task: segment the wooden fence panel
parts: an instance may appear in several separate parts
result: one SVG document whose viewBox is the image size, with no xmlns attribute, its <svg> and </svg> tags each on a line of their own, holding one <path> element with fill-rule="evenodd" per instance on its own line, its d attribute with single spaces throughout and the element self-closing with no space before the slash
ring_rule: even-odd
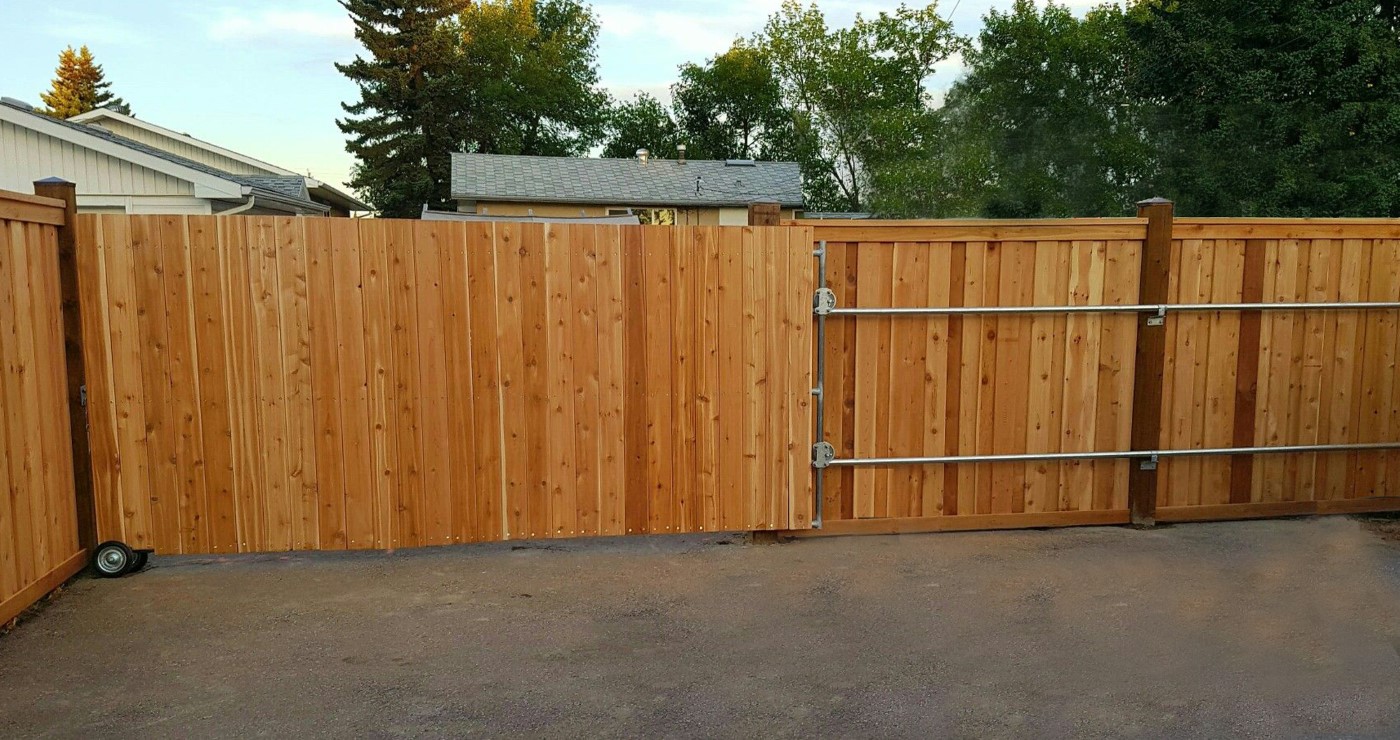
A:
<svg viewBox="0 0 1400 740">
<path fill-rule="evenodd" d="M 1134 317 L 1083 315 L 839 318 L 828 320 L 826 438 L 841 457 L 954 455 L 1130 449 L 1135 335 Z M 1168 315 L 1160 448 L 1170 449 L 1400 441 L 1400 390 L 1395 370 L 1400 353 L 1400 318 L 1394 310 L 1173 313 Z M 828 247 L 828 283 L 842 306 L 974 306 L 1135 304 L 1144 223 L 1136 220 L 1066 220 L 1043 222 L 805 222 Z M 827 469 L 823 503 L 828 532 L 885 532 L 1126 522 L 1128 461 Z M 1190 220 L 1175 221 L 1167 301 L 1176 303 L 1400 301 L 1400 222 L 1376 220 Z M 1400 453 L 1396 452 L 1343 453 L 1165 458 L 1158 467 L 1158 518 L 1167 521 L 1400 509 Z"/>
<path fill-rule="evenodd" d="M 67 398 L 59 267 L 57 227 L 65 224 L 64 202 L 0 191 L 0 626 L 4 624 L 84 567 L 86 554 L 79 541 Z"/>
<path fill-rule="evenodd" d="M 655 532 L 806 528 L 810 523 L 811 231 L 791 228 L 647 227 L 106 215 L 80 217 L 86 350 L 92 383 L 95 482 L 101 536 L 169 553 L 403 547 L 489 540 Z"/>
<path fill-rule="evenodd" d="M 1180 314 L 1168 315 L 1168 348 L 1162 445 L 1171 448 L 1367 443 L 1400 441 L 1400 416 L 1396 402 L 1396 361 L 1400 351 L 1400 322 L 1395 311 L 1317 310 Z M 1173 250 L 1172 302 L 1380 302 L 1400 300 L 1400 227 L 1390 221 L 1223 220 L 1179 220 Z M 1400 452 L 1383 451 L 1166 459 L 1159 468 L 1158 516 L 1166 521 L 1340 511 L 1400 509 Z"/>
<path fill-rule="evenodd" d="M 1064 315 L 838 318 L 828 320 L 826 438 L 842 457 L 930 456 L 1128 449 L 1137 319 L 1133 315 Z M 1135 304 L 1144 222 L 1132 220 L 1032 224 L 962 223 L 815 226 L 815 239 L 828 241 L 828 282 L 842 307 L 880 307 Z M 1106 521 L 1126 520 L 1128 462 L 1120 461 L 827 469 L 823 508 L 829 530 L 845 531 L 849 522 L 865 519 L 927 521 L 936 518 L 1013 522 Z"/>
</svg>

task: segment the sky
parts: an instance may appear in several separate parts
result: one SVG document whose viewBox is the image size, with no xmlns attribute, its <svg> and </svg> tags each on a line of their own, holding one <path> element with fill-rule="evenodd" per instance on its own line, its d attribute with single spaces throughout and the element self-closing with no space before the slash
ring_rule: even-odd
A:
<svg viewBox="0 0 1400 740">
<path fill-rule="evenodd" d="M 0 94 L 38 105 L 51 80 L 59 52 L 65 45 L 88 45 L 114 88 L 142 119 L 331 183 L 344 183 L 353 163 L 334 120 L 343 115 L 340 104 L 355 99 L 356 88 L 336 71 L 332 63 L 351 60 L 360 51 L 346 13 L 335 0 L 123 0 L 0 0 Z M 598 0 L 592 4 L 601 26 L 598 52 L 601 83 L 617 97 L 629 97 L 640 89 L 664 97 L 680 63 L 700 62 L 725 50 L 734 38 L 756 33 L 782 0 L 677 0 L 669 3 L 638 0 Z M 1012 0 L 941 0 L 940 7 L 959 33 L 974 37 L 988 8 L 1008 8 Z M 848 24 L 857 13 L 868 15 L 898 7 L 898 3 L 872 0 L 818 0 L 832 26 Z M 954 82 L 961 67 L 955 58 L 943 64 L 930 82 L 936 94 Z M 1093 0 L 1070 0 L 1070 7 L 1089 6 Z"/>
</svg>

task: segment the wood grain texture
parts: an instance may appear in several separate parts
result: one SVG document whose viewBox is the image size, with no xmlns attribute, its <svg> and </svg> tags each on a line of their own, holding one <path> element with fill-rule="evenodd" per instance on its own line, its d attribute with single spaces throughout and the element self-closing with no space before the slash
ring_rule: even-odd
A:
<svg viewBox="0 0 1400 740">
<path fill-rule="evenodd" d="M 89 248 L 80 267 L 92 286 L 83 296 L 94 414 L 92 455 L 102 537 L 176 553 L 413 547 L 472 541 L 653 532 L 681 532 L 810 526 L 812 231 L 795 227 L 645 227 L 431 223 L 254 217 L 82 216 L 78 228 Z"/>
<path fill-rule="evenodd" d="M 1136 320 L 1132 315 L 840 318 L 828 320 L 825 438 L 844 457 L 998 454 L 1128 448 Z M 921 235 L 908 232 L 914 225 L 891 229 L 891 242 L 829 242 L 828 282 L 841 306 L 942 306 L 1059 305 L 1136 302 L 1142 224 L 1131 219 L 1138 240 L 942 240 L 947 230 L 931 225 Z M 824 473 L 824 520 L 994 516 L 1067 511 L 1114 511 L 1126 508 L 1126 462 L 1092 462 L 837 469 Z M 841 234 L 814 222 L 815 240 Z M 990 238 L 1005 226 L 989 225 L 984 233 Z"/>
<path fill-rule="evenodd" d="M 62 293 L 59 270 L 59 226 L 65 223 L 63 201 L 0 192 L 0 626 L 6 623 L 76 573 L 87 561 L 79 538 L 65 359 Z M 91 280 L 93 261 L 84 259 L 74 266 Z M 81 327 L 86 338 L 96 334 L 91 324 Z M 91 228 L 75 236 L 96 240 Z M 108 453 L 104 441 L 93 455 Z"/>
</svg>

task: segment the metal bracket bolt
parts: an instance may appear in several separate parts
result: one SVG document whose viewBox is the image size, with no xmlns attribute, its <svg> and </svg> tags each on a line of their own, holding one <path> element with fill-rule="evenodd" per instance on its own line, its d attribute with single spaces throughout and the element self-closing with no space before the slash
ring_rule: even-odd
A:
<svg viewBox="0 0 1400 740">
<path fill-rule="evenodd" d="M 815 291 L 813 302 L 813 310 L 815 315 L 822 316 L 829 315 L 837 306 L 837 300 L 835 294 L 831 289 L 823 287 Z"/>
<path fill-rule="evenodd" d="M 835 458 L 835 452 L 834 448 L 830 443 L 824 442 L 819 442 L 813 445 L 812 452 L 812 466 L 817 469 L 823 469 L 829 466 Z"/>
</svg>

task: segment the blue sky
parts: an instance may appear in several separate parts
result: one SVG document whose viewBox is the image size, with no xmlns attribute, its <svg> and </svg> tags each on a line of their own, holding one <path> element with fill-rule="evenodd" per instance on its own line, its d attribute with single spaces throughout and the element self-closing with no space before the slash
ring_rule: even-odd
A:
<svg viewBox="0 0 1400 740">
<path fill-rule="evenodd" d="M 60 49 L 87 43 L 119 93 L 142 119 L 332 182 L 343 182 L 353 162 L 333 121 L 341 115 L 340 102 L 353 99 L 356 89 L 335 71 L 332 62 L 352 59 L 359 49 L 343 9 L 333 0 L 184 0 L 0 0 L 0 25 L 6 42 L 0 50 L 0 94 L 39 104 L 39 94 L 48 87 Z M 724 50 L 733 38 L 756 32 L 781 0 L 679 0 L 672 2 L 602 0 L 592 3 L 602 25 L 598 57 L 603 85 L 622 98 L 640 89 L 663 95 L 681 62 L 702 60 Z M 1008 7 L 1012 0 L 942 0 L 960 33 L 974 35 L 988 7 Z M 847 24 L 857 12 L 868 14 L 897 7 L 898 3 L 863 0 L 821 0 L 831 24 Z M 931 84 L 938 90 L 954 81 L 959 65 L 953 59 L 938 72 Z"/>
</svg>

